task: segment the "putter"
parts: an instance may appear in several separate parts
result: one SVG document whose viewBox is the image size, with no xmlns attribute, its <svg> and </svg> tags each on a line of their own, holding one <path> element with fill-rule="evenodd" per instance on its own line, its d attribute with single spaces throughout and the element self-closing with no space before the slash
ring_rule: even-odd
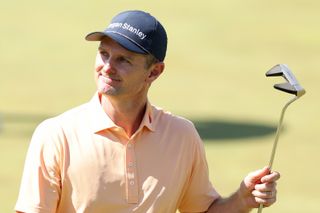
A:
<svg viewBox="0 0 320 213">
<path fill-rule="evenodd" d="M 282 91 L 288 93 L 295 95 L 295 97 L 289 100 L 284 106 L 281 112 L 280 120 L 279 121 L 273 146 L 269 163 L 270 172 L 272 167 L 275 156 L 277 146 L 280 133 L 284 116 L 286 110 L 288 106 L 303 95 L 305 94 L 305 91 L 301 86 L 287 65 L 283 64 L 278 64 L 269 70 L 266 74 L 267 77 L 274 77 L 281 76 L 285 78 L 287 82 L 286 83 L 276 84 L 275 83 L 274 88 Z M 263 208 L 263 204 L 259 205 L 258 213 L 261 213 Z"/>
</svg>

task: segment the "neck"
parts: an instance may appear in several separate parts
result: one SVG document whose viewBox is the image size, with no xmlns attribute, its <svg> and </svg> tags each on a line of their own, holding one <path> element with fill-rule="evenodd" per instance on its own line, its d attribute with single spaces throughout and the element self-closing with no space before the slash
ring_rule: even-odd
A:
<svg viewBox="0 0 320 213">
<path fill-rule="evenodd" d="M 127 100 L 119 100 L 105 95 L 101 95 L 100 100 L 101 100 L 101 104 L 104 110 L 114 123 L 118 126 L 122 127 L 130 138 L 138 129 L 142 121 L 143 117 L 145 113 L 147 101 L 147 97 L 136 98 L 131 100 L 125 99 Z"/>
</svg>

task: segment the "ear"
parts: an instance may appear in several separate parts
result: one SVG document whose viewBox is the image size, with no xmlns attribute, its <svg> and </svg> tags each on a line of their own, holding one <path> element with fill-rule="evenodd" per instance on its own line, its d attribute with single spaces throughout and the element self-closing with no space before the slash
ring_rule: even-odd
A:
<svg viewBox="0 0 320 213">
<path fill-rule="evenodd" d="M 145 80 L 149 83 L 151 83 L 159 77 L 164 70 L 165 66 L 166 65 L 162 62 L 158 62 L 154 64 L 150 67 L 150 72 L 148 78 Z"/>
</svg>

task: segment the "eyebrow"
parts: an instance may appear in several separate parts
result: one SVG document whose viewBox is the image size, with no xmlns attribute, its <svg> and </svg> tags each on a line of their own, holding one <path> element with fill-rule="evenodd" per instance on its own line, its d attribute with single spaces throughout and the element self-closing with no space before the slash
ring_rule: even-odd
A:
<svg viewBox="0 0 320 213">
<path fill-rule="evenodd" d="M 100 46 L 99 45 L 98 50 L 104 50 L 102 46 Z"/>
<path fill-rule="evenodd" d="M 129 53 L 128 54 L 124 53 L 121 54 L 121 56 L 130 60 L 133 60 L 134 58 L 132 53 L 131 55 L 129 51 L 128 50 Z M 99 46 L 98 49 L 100 51 L 106 51 L 106 49 L 101 46 Z"/>
</svg>

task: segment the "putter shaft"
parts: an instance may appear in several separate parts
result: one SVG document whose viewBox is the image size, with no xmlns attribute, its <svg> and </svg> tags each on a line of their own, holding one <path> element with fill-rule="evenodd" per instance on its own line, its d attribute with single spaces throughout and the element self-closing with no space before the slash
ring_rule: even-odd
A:
<svg viewBox="0 0 320 213">
<path fill-rule="evenodd" d="M 273 164 L 278 143 L 278 141 L 280 133 L 282 126 L 284 116 L 285 112 L 289 105 L 299 98 L 300 97 L 296 96 L 295 97 L 288 101 L 283 108 L 281 112 L 280 120 L 279 121 L 275 138 L 273 145 L 273 146 L 270 158 L 269 165 L 268 164 L 270 171 L 271 171 Z M 263 204 L 260 204 L 259 206 L 258 213 L 261 213 L 263 208 Z"/>
</svg>

